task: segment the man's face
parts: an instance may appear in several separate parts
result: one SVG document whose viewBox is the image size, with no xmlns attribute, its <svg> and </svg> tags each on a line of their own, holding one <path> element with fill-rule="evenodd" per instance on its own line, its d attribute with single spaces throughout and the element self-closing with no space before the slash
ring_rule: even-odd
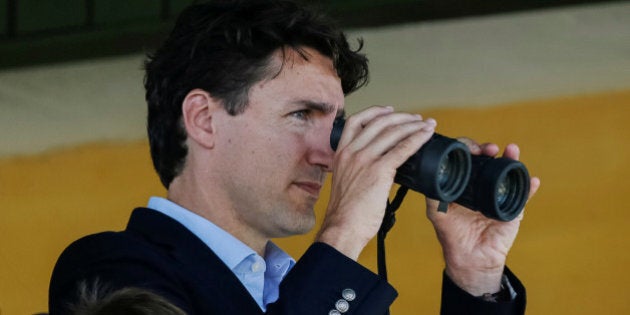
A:
<svg viewBox="0 0 630 315">
<path fill-rule="evenodd" d="M 330 59 L 311 49 L 304 49 L 308 54 L 308 62 L 292 49 L 285 49 L 285 65 L 278 76 L 258 82 L 249 90 L 249 107 L 241 114 L 232 116 L 222 113 L 215 148 L 221 161 L 220 174 L 215 174 L 224 189 L 232 208 L 242 227 L 267 238 L 281 237 L 306 233 L 314 226 L 315 220 L 313 207 L 317 199 L 327 171 L 331 166 L 333 155 L 329 139 L 333 122 L 336 116 L 342 114 L 344 97 L 340 81 Z M 273 64 L 279 67 L 283 58 L 279 50 L 274 56 Z"/>
</svg>

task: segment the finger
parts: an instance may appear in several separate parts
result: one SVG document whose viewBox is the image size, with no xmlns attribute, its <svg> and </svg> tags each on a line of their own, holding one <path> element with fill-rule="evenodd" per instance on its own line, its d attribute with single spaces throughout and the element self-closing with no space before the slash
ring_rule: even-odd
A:
<svg viewBox="0 0 630 315">
<path fill-rule="evenodd" d="M 534 195 L 535 195 L 539 188 L 541 183 L 539 178 L 537 177 L 532 177 L 530 180 L 530 190 L 528 195 L 527 204 L 531 199 Z M 516 219 L 520 221 L 524 218 L 524 213 L 526 209 L 523 209 Z"/>
<path fill-rule="evenodd" d="M 415 153 L 430 139 L 434 132 L 435 123 L 430 121 L 423 121 L 411 124 L 415 127 L 420 126 L 420 130 L 414 130 L 410 133 L 402 132 L 392 132 L 391 137 L 388 132 L 382 136 L 382 143 L 378 140 L 376 142 L 384 147 L 382 149 L 391 143 L 396 144 L 390 149 L 386 149 L 380 161 L 395 169 L 404 163 L 409 157 Z"/>
<path fill-rule="evenodd" d="M 503 157 L 506 157 L 511 159 L 518 160 L 520 156 L 520 149 L 517 145 L 512 143 L 513 144 L 508 144 L 504 150 Z"/>
<path fill-rule="evenodd" d="M 373 118 L 372 120 L 366 122 L 361 129 L 356 132 L 354 138 L 349 140 L 348 146 L 351 146 L 351 150 L 358 151 L 368 146 L 373 146 L 374 142 L 380 138 L 382 140 L 387 138 L 387 136 L 392 137 L 398 136 L 397 142 L 412 132 L 414 132 L 424 127 L 426 123 L 422 121 L 421 116 L 407 113 L 388 113 Z M 391 149 L 392 143 L 386 149 Z M 406 134 L 397 134 L 403 132 Z"/>
<path fill-rule="evenodd" d="M 467 137 L 458 137 L 457 140 L 463 143 L 467 146 L 471 153 L 476 155 L 481 154 L 481 148 L 479 144 L 475 141 Z"/>
<path fill-rule="evenodd" d="M 415 120 L 399 123 L 397 118 L 391 121 L 392 117 L 387 117 L 391 125 L 380 126 L 370 128 L 366 126 L 366 131 L 361 133 L 345 147 L 338 151 L 338 156 L 343 160 L 351 158 L 357 163 L 378 161 L 386 166 L 393 172 L 428 140 L 434 132 L 435 124 L 434 120 L 425 121 L 419 120 Z M 389 116 L 393 116 L 397 114 L 390 114 Z"/>
<path fill-rule="evenodd" d="M 368 122 L 379 116 L 388 114 L 393 112 L 393 107 L 389 106 L 372 106 L 347 118 L 345 124 L 341 137 L 339 141 L 339 148 L 343 147 L 353 139 L 363 130 L 364 126 L 368 124 Z"/>
<path fill-rule="evenodd" d="M 405 113 L 391 113 L 376 117 L 364 125 L 364 126 L 352 141 L 351 144 L 354 150 L 360 150 L 369 145 L 372 145 L 376 139 L 380 137 L 382 139 L 386 137 L 395 135 L 399 132 L 409 133 L 418 130 L 423 127 L 422 122 L 422 116 Z"/>
<path fill-rule="evenodd" d="M 497 155 L 500 151 L 498 145 L 491 143 L 487 143 L 479 144 L 475 141 L 467 137 L 458 137 L 457 140 L 467 145 L 472 155 L 481 155 L 481 154 L 489 156 L 493 156 Z"/>
<path fill-rule="evenodd" d="M 534 196 L 540 187 L 541 183 L 540 179 L 537 177 L 532 177 L 530 180 L 530 189 L 528 197 L 528 201 Z"/>
<path fill-rule="evenodd" d="M 366 123 L 365 122 L 363 127 L 357 126 L 357 121 L 353 122 L 354 126 L 350 129 L 346 139 L 347 144 L 341 144 L 342 150 L 352 152 L 356 152 L 367 149 L 366 154 L 372 154 L 371 157 L 377 158 L 383 155 L 404 139 L 410 136 L 414 133 L 422 130 L 426 132 L 432 133 L 437 123 L 432 119 L 428 119 L 424 122 L 419 114 L 400 113 L 388 113 L 376 116 Z M 353 134 L 355 138 L 350 138 Z M 405 143 L 400 145 L 406 145 Z"/>
<path fill-rule="evenodd" d="M 500 150 L 497 144 L 491 143 L 485 143 L 480 146 L 481 150 L 481 154 L 488 156 L 492 156 L 492 157 L 496 156 L 499 152 Z"/>
</svg>

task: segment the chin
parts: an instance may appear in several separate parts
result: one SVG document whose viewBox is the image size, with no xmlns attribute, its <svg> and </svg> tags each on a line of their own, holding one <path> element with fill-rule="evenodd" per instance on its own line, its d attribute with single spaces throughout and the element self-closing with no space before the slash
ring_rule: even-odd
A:
<svg viewBox="0 0 630 315">
<path fill-rule="evenodd" d="M 314 212 L 311 207 L 311 210 L 307 213 L 300 212 L 287 222 L 284 222 L 287 224 L 286 227 L 287 236 L 296 235 L 300 235 L 305 234 L 309 232 L 314 228 L 315 224 L 315 217 Z"/>
</svg>

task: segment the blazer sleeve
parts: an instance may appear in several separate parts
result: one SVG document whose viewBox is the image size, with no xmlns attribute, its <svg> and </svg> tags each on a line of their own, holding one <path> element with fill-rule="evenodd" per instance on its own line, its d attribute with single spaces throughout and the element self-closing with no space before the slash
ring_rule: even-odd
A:
<svg viewBox="0 0 630 315">
<path fill-rule="evenodd" d="M 267 314 L 328 314 L 334 310 L 340 310 L 342 314 L 384 315 L 397 296 L 396 290 L 386 281 L 371 271 L 345 256 L 329 245 L 322 243 L 314 243 L 304 254 L 282 282 L 280 288 L 280 295 L 278 301 L 268 306 Z"/>
<path fill-rule="evenodd" d="M 441 315 L 456 315 L 467 314 L 476 315 L 499 314 L 504 315 L 521 314 L 525 314 L 526 298 L 526 292 L 524 286 L 514 274 L 506 267 L 504 272 L 510 284 L 516 293 L 516 297 L 510 301 L 506 302 L 488 302 L 471 295 L 460 288 L 443 272 L 443 281 L 441 311 Z"/>
</svg>

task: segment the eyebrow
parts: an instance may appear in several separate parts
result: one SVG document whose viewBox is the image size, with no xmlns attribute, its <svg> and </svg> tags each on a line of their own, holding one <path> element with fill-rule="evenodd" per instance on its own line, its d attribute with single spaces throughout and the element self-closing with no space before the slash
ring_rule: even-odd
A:
<svg viewBox="0 0 630 315">
<path fill-rule="evenodd" d="M 295 103 L 300 104 L 306 107 L 311 110 L 318 111 L 326 114 L 335 112 L 336 108 L 337 107 L 333 105 L 328 103 L 322 102 L 316 102 L 308 100 L 300 100 Z M 342 107 L 338 112 L 337 111 L 336 118 L 345 117 L 345 111 Z"/>
</svg>

